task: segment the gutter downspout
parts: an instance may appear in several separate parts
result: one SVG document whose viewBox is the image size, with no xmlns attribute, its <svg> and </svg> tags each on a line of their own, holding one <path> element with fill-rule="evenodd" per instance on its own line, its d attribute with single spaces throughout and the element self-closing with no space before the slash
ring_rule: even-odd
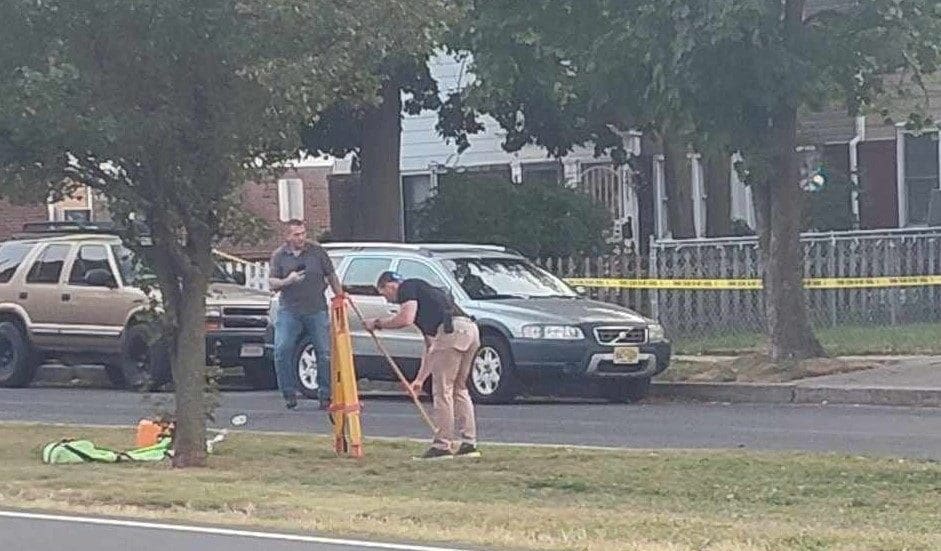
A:
<svg viewBox="0 0 941 551">
<path fill-rule="evenodd" d="M 859 229 L 861 225 L 859 197 L 859 161 L 858 146 L 860 142 L 865 141 L 866 129 L 866 116 L 857 116 L 855 120 L 855 136 L 848 142 L 849 150 L 849 160 L 850 178 L 854 186 L 852 193 L 851 202 L 855 227 L 855 229 Z"/>
</svg>

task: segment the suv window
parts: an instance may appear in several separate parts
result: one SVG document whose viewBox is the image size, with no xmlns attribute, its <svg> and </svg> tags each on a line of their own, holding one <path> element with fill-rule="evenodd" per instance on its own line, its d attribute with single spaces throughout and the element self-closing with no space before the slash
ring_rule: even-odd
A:
<svg viewBox="0 0 941 551">
<path fill-rule="evenodd" d="M 351 294 L 358 295 L 378 296 L 378 292 L 375 286 L 380 274 L 390 268 L 391 260 L 387 258 L 355 258 L 350 263 L 344 275 L 342 283 L 345 291 Z"/>
<path fill-rule="evenodd" d="M 53 284 L 58 283 L 63 267 L 64 261 L 71 248 L 71 245 L 65 244 L 53 244 L 46 247 L 33 264 L 26 278 L 26 283 L 45 284 Z"/>
<path fill-rule="evenodd" d="M 406 259 L 399 262 L 397 272 L 405 279 L 417 278 L 423 280 L 433 286 L 441 288 L 447 288 L 447 286 L 433 269 L 423 263 L 413 260 Z"/>
<path fill-rule="evenodd" d="M 102 245 L 83 245 L 80 248 L 72 267 L 69 278 L 70 285 L 85 285 L 85 278 L 87 273 L 92 270 L 99 269 L 107 270 L 114 277 L 108 258 L 107 249 Z"/>
<path fill-rule="evenodd" d="M 35 245 L 17 242 L 0 243 L 0 283 L 8 283 L 15 274 L 25 258 Z"/>
</svg>

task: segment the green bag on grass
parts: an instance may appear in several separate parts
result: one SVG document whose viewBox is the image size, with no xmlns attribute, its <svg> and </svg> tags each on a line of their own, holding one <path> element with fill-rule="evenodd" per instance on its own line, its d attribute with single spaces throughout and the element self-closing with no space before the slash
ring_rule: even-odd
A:
<svg viewBox="0 0 941 551">
<path fill-rule="evenodd" d="M 124 451 L 118 451 L 100 447 L 88 440 L 65 439 L 48 444 L 43 448 L 42 457 L 43 462 L 49 464 L 70 464 L 96 462 L 107 463 L 115 463 L 125 461 L 160 461 L 170 456 L 172 438 L 163 438 L 157 443 L 151 446 Z"/>
</svg>

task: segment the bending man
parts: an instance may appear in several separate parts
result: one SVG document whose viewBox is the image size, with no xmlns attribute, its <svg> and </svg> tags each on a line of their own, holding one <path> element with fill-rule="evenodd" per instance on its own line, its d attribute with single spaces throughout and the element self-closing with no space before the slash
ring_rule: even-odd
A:
<svg viewBox="0 0 941 551">
<path fill-rule="evenodd" d="M 425 341 L 425 350 L 419 372 L 411 386 L 416 393 L 421 391 L 423 384 L 429 375 L 433 376 L 434 419 L 437 429 L 432 446 L 420 459 L 448 458 L 453 456 L 476 457 L 480 455 L 476 446 L 476 430 L 474 408 L 466 383 L 480 342 L 478 326 L 459 309 L 445 292 L 420 279 L 403 280 L 396 272 L 384 272 L 377 282 L 378 291 L 390 302 L 400 304 L 400 311 L 393 317 L 366 321 L 368 330 L 395 329 L 415 324 L 422 333 Z M 455 423 L 460 435 L 460 445 L 455 453 L 452 447 L 455 439 Z"/>
</svg>

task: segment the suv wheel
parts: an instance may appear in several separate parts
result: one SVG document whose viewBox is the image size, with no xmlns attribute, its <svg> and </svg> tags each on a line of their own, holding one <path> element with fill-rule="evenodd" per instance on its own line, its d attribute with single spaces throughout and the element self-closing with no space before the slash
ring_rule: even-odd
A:
<svg viewBox="0 0 941 551">
<path fill-rule="evenodd" d="M 488 334 L 483 334 L 481 338 L 481 345 L 478 350 L 469 376 L 468 387 L 473 400 L 480 403 L 503 403 L 512 401 L 516 395 L 516 382 L 513 363 L 509 350 L 509 346 L 503 338 Z"/>
<path fill-rule="evenodd" d="M 38 365 L 32 356 L 28 342 L 22 330 L 16 324 L 9 322 L 1 322 L 0 327 L 0 387 L 21 387 L 28 386 L 34 379 Z"/>
<path fill-rule="evenodd" d="M 300 342 L 297 347 L 294 356 L 295 373 L 297 377 L 299 391 L 306 397 L 310 399 L 318 399 L 318 392 L 319 386 L 317 382 L 318 368 L 316 353 L 312 344 L 305 339 Z"/>
<path fill-rule="evenodd" d="M 171 380 L 170 354 L 165 340 L 157 336 L 157 330 L 151 326 L 145 325 L 135 325 L 128 329 L 124 341 L 121 369 L 127 388 L 138 390 L 154 390 L 167 383 Z"/>
<path fill-rule="evenodd" d="M 612 381 L 600 387 L 600 392 L 602 397 L 613 403 L 633 403 L 641 400 L 648 395 L 651 382 L 649 377 L 618 381 Z"/>
<path fill-rule="evenodd" d="M 247 362 L 243 367 L 244 373 L 247 380 L 251 387 L 256 390 L 269 390 L 277 388 L 277 380 L 275 371 L 271 362 L 260 360 L 253 362 Z"/>
</svg>

